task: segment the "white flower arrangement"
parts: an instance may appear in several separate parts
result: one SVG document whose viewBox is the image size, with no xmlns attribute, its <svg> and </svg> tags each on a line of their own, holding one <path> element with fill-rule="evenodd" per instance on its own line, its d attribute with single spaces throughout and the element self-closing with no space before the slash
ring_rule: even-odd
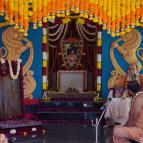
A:
<svg viewBox="0 0 143 143">
<path fill-rule="evenodd" d="M 13 79 L 17 79 L 19 75 L 20 69 L 20 63 L 23 61 L 21 59 L 17 59 L 17 70 L 15 76 L 12 69 L 12 65 L 10 60 L 8 60 L 9 67 L 10 73 L 11 78 Z"/>
<path fill-rule="evenodd" d="M 10 132 L 10 134 L 16 134 L 16 129 L 11 129 Z"/>
<path fill-rule="evenodd" d="M 37 130 L 34 126 L 32 129 L 32 132 L 36 132 Z"/>
</svg>

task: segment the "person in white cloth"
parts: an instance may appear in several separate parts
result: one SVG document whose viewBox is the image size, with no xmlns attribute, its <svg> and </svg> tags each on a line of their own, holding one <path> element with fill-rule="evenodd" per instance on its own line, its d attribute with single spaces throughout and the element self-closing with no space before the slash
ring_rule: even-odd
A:
<svg viewBox="0 0 143 143">
<path fill-rule="evenodd" d="M 128 70 L 128 74 L 121 78 L 122 79 L 117 80 L 114 86 L 117 94 L 118 91 L 118 96 L 117 98 L 115 94 L 115 98 L 112 98 L 111 102 L 109 102 L 106 108 L 105 116 L 104 116 L 106 120 L 106 125 L 103 127 L 106 127 L 113 126 L 115 122 L 120 124 L 124 125 L 128 119 L 129 113 L 130 110 L 132 97 L 129 94 L 127 88 L 127 84 L 132 81 L 138 82 L 137 83 L 141 86 L 139 87 L 143 87 L 143 76 L 139 74 L 138 69 L 136 64 L 133 64 L 129 66 Z M 121 97 L 119 97 L 119 90 L 120 88 Z"/>
</svg>

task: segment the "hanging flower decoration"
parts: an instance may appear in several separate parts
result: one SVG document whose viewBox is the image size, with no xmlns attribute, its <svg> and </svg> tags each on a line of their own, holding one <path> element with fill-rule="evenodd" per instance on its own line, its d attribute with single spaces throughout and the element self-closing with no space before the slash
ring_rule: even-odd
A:
<svg viewBox="0 0 143 143">
<path fill-rule="evenodd" d="M 44 23 L 45 22 L 50 19 L 55 19 L 57 15 L 57 17 L 62 17 L 67 18 L 71 14 L 75 13 L 77 15 L 78 13 L 78 18 L 88 18 L 94 22 L 99 24 L 103 26 L 103 29 L 107 29 L 107 33 L 112 35 L 114 38 L 114 36 L 118 36 L 130 31 L 130 28 L 133 28 L 140 25 L 140 23 L 143 23 L 143 0 L 1 0 L 0 5 L 0 16 L 1 16 L 5 14 L 5 19 L 9 21 L 11 24 L 15 24 L 15 28 L 20 28 L 20 32 L 24 32 L 25 36 L 29 35 L 27 33 L 29 25 L 29 21 L 33 21 L 33 28 L 37 30 L 37 25 L 41 27 L 42 25 L 42 19 Z"/>
<path fill-rule="evenodd" d="M 24 20 L 23 18 L 24 22 L 23 21 L 24 28 L 24 35 L 27 36 L 29 34 L 27 33 L 29 24 L 28 21 L 28 1 L 26 0 L 24 0 L 24 6 L 25 8 L 23 12 L 24 12 Z"/>
<path fill-rule="evenodd" d="M 12 79 L 17 79 L 19 75 L 20 69 L 20 63 L 23 61 L 21 59 L 17 59 L 17 70 L 15 76 L 12 68 L 12 64 L 10 60 L 8 60 L 9 67 L 10 75 Z"/>
<path fill-rule="evenodd" d="M 4 0 L 1 0 L 0 5 L 0 15 L 3 16 L 4 14 Z"/>
<path fill-rule="evenodd" d="M 37 14 L 38 16 L 37 11 L 37 0 L 33 0 L 33 17 L 32 15 L 33 21 L 33 29 L 37 29 Z"/>
<path fill-rule="evenodd" d="M 18 9 L 18 0 L 14 0 L 14 19 L 15 17 L 14 21 L 15 25 L 15 28 L 19 28 L 18 23 L 19 23 L 19 19 L 18 16 L 19 18 Z"/>
<path fill-rule="evenodd" d="M 37 16 L 38 22 L 38 26 L 41 27 L 42 27 L 42 1 L 40 0 L 36 0 L 38 1 L 38 6 L 37 7 L 38 11 L 37 9 L 38 13 Z"/>
</svg>

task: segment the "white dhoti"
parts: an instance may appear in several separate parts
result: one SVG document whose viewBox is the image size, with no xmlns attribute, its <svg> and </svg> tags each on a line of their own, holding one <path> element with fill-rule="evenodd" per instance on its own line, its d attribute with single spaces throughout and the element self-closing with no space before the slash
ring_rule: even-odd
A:
<svg viewBox="0 0 143 143">
<path fill-rule="evenodd" d="M 131 98 L 124 98 L 126 99 L 118 98 L 112 98 L 111 102 L 109 102 L 106 108 L 105 118 L 109 118 L 113 119 L 114 122 L 117 122 L 122 124 L 123 125 L 125 124 L 128 119 L 129 114 L 131 105 Z"/>
</svg>

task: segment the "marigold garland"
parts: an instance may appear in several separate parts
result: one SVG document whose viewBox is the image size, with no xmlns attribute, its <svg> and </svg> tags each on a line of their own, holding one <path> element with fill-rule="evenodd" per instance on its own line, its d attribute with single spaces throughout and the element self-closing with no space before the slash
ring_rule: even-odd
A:
<svg viewBox="0 0 143 143">
<path fill-rule="evenodd" d="M 125 34 L 125 32 L 129 32 L 130 28 L 134 28 L 135 26 L 139 26 L 143 21 L 143 0 L 1 0 L 0 5 L 0 16 L 3 16 L 5 13 L 5 19 L 9 21 L 12 25 L 14 23 L 16 28 L 20 27 L 20 30 L 25 33 L 26 36 L 27 34 L 29 24 L 28 24 L 31 18 L 34 24 L 32 28 L 37 29 L 37 23 L 41 28 L 42 24 L 42 19 L 44 23 L 45 22 L 50 19 L 54 19 L 56 16 L 59 17 L 63 17 L 68 18 L 66 17 L 73 13 L 78 14 L 79 12 L 78 18 L 88 18 L 94 22 L 96 22 L 103 25 L 103 29 L 107 29 L 107 33 L 112 35 L 113 36 L 118 36 L 121 34 Z"/>
<path fill-rule="evenodd" d="M 18 14 L 18 0 L 14 0 L 14 18 L 15 28 L 18 28 L 18 21 L 19 23 Z"/>
<path fill-rule="evenodd" d="M 3 15 L 4 9 L 4 0 L 1 0 L 0 3 L 0 11 L 1 13 L 0 14 Z"/>
</svg>

